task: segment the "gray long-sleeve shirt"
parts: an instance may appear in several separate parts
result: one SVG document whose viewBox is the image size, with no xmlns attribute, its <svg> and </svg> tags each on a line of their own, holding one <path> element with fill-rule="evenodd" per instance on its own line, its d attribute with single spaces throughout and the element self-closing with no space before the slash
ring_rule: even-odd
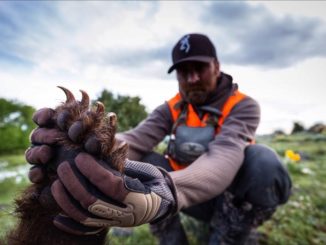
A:
<svg viewBox="0 0 326 245">
<path fill-rule="evenodd" d="M 207 201 L 223 192 L 231 183 L 240 167 L 244 159 L 244 150 L 250 140 L 254 139 L 255 134 L 260 118 L 260 109 L 258 103 L 248 96 L 234 106 L 222 125 L 220 133 L 216 135 L 214 140 L 209 143 L 208 151 L 202 155 L 195 161 L 185 169 L 176 171 L 169 173 L 176 187 L 178 210 Z M 147 153 L 151 152 L 155 146 L 171 133 L 173 122 L 172 116 L 168 104 L 164 103 L 158 107 L 143 121 L 135 128 L 129 131 L 117 135 L 118 139 L 126 141 L 129 145 L 129 153 L 128 157 L 133 160 L 140 160 Z M 225 94 L 229 94 L 238 87 L 232 83 L 232 77 L 222 73 L 222 79 L 219 79 L 215 99 L 209 106 L 215 105 L 219 107 L 223 106 L 225 99 Z"/>
</svg>

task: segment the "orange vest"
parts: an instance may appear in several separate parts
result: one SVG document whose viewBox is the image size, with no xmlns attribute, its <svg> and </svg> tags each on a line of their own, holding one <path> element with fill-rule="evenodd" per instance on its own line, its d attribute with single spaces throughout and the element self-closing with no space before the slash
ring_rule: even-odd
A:
<svg viewBox="0 0 326 245">
<path fill-rule="evenodd" d="M 224 104 L 221 112 L 222 114 L 218 120 L 218 124 L 216 128 L 216 135 L 220 132 L 221 127 L 223 124 L 225 119 L 229 114 L 234 106 L 246 97 L 246 95 L 237 90 L 228 98 Z M 189 127 L 205 127 L 207 119 L 208 119 L 209 113 L 205 113 L 202 119 L 199 118 L 192 105 L 188 103 L 187 118 L 185 124 Z M 181 101 L 181 96 L 179 93 L 167 102 L 169 106 L 172 116 L 174 123 L 177 120 L 181 112 L 180 108 L 175 108 L 177 103 Z M 182 165 L 178 164 L 175 160 L 170 157 L 168 157 L 171 166 L 173 170 L 180 170 L 188 166 Z"/>
</svg>

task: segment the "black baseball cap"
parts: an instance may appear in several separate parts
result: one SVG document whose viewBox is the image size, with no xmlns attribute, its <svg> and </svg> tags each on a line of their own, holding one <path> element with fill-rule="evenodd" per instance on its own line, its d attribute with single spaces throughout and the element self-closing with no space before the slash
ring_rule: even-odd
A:
<svg viewBox="0 0 326 245">
<path fill-rule="evenodd" d="M 173 65 L 168 69 L 168 73 L 170 73 L 181 63 L 187 61 L 192 61 L 207 62 L 207 63 L 211 61 L 215 58 L 217 61 L 217 56 L 215 48 L 213 44 L 209 38 L 206 35 L 193 33 L 191 34 L 186 34 L 177 42 L 172 51 L 172 57 Z"/>
</svg>

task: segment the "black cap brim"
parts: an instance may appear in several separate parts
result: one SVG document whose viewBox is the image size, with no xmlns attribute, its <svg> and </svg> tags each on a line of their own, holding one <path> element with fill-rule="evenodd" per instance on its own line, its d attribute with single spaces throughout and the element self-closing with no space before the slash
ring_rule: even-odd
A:
<svg viewBox="0 0 326 245">
<path fill-rule="evenodd" d="M 215 59 L 214 57 L 202 56 L 191 56 L 193 57 L 188 57 L 180 60 L 172 65 L 168 70 L 167 73 L 170 74 L 179 64 L 189 61 L 196 61 L 201 62 L 208 63 L 214 60 Z"/>
</svg>

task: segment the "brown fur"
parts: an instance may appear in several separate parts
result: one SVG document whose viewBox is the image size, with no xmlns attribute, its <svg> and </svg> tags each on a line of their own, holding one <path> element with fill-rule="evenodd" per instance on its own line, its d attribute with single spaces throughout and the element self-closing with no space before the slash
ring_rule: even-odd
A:
<svg viewBox="0 0 326 245">
<path fill-rule="evenodd" d="M 104 105 L 98 102 L 95 108 L 89 108 L 89 99 L 87 94 L 82 90 L 82 101 L 75 100 L 71 92 L 65 88 L 59 87 L 66 93 L 67 101 L 55 109 L 55 117 L 54 119 L 56 127 L 65 132 L 66 136 L 60 139 L 58 155 L 74 154 L 76 151 L 85 151 L 85 145 L 88 139 L 92 138 L 98 140 L 100 148 L 96 153 L 96 157 L 103 159 L 110 158 L 112 163 L 112 167 L 122 172 L 127 150 L 127 145 L 123 144 L 119 145 L 115 140 L 116 124 L 116 117 L 114 113 L 105 117 Z M 15 200 L 16 207 L 15 212 L 17 216 L 18 220 L 16 227 L 8 234 L 8 244 L 13 245 L 29 245 L 44 244 L 51 245 L 98 244 L 96 245 L 105 244 L 107 229 L 95 235 L 80 236 L 69 234 L 58 229 L 53 224 L 53 218 L 62 211 L 56 203 L 51 194 L 50 188 L 53 181 L 57 179 L 55 168 L 47 167 L 47 178 L 40 183 L 31 185 L 24 190 L 20 197 Z M 67 135 L 74 132 L 67 130 L 73 125 L 75 125 L 75 129 L 83 131 L 81 137 L 77 136 L 74 142 Z M 56 168 L 58 166 L 50 162 L 49 165 L 53 164 Z"/>
</svg>

